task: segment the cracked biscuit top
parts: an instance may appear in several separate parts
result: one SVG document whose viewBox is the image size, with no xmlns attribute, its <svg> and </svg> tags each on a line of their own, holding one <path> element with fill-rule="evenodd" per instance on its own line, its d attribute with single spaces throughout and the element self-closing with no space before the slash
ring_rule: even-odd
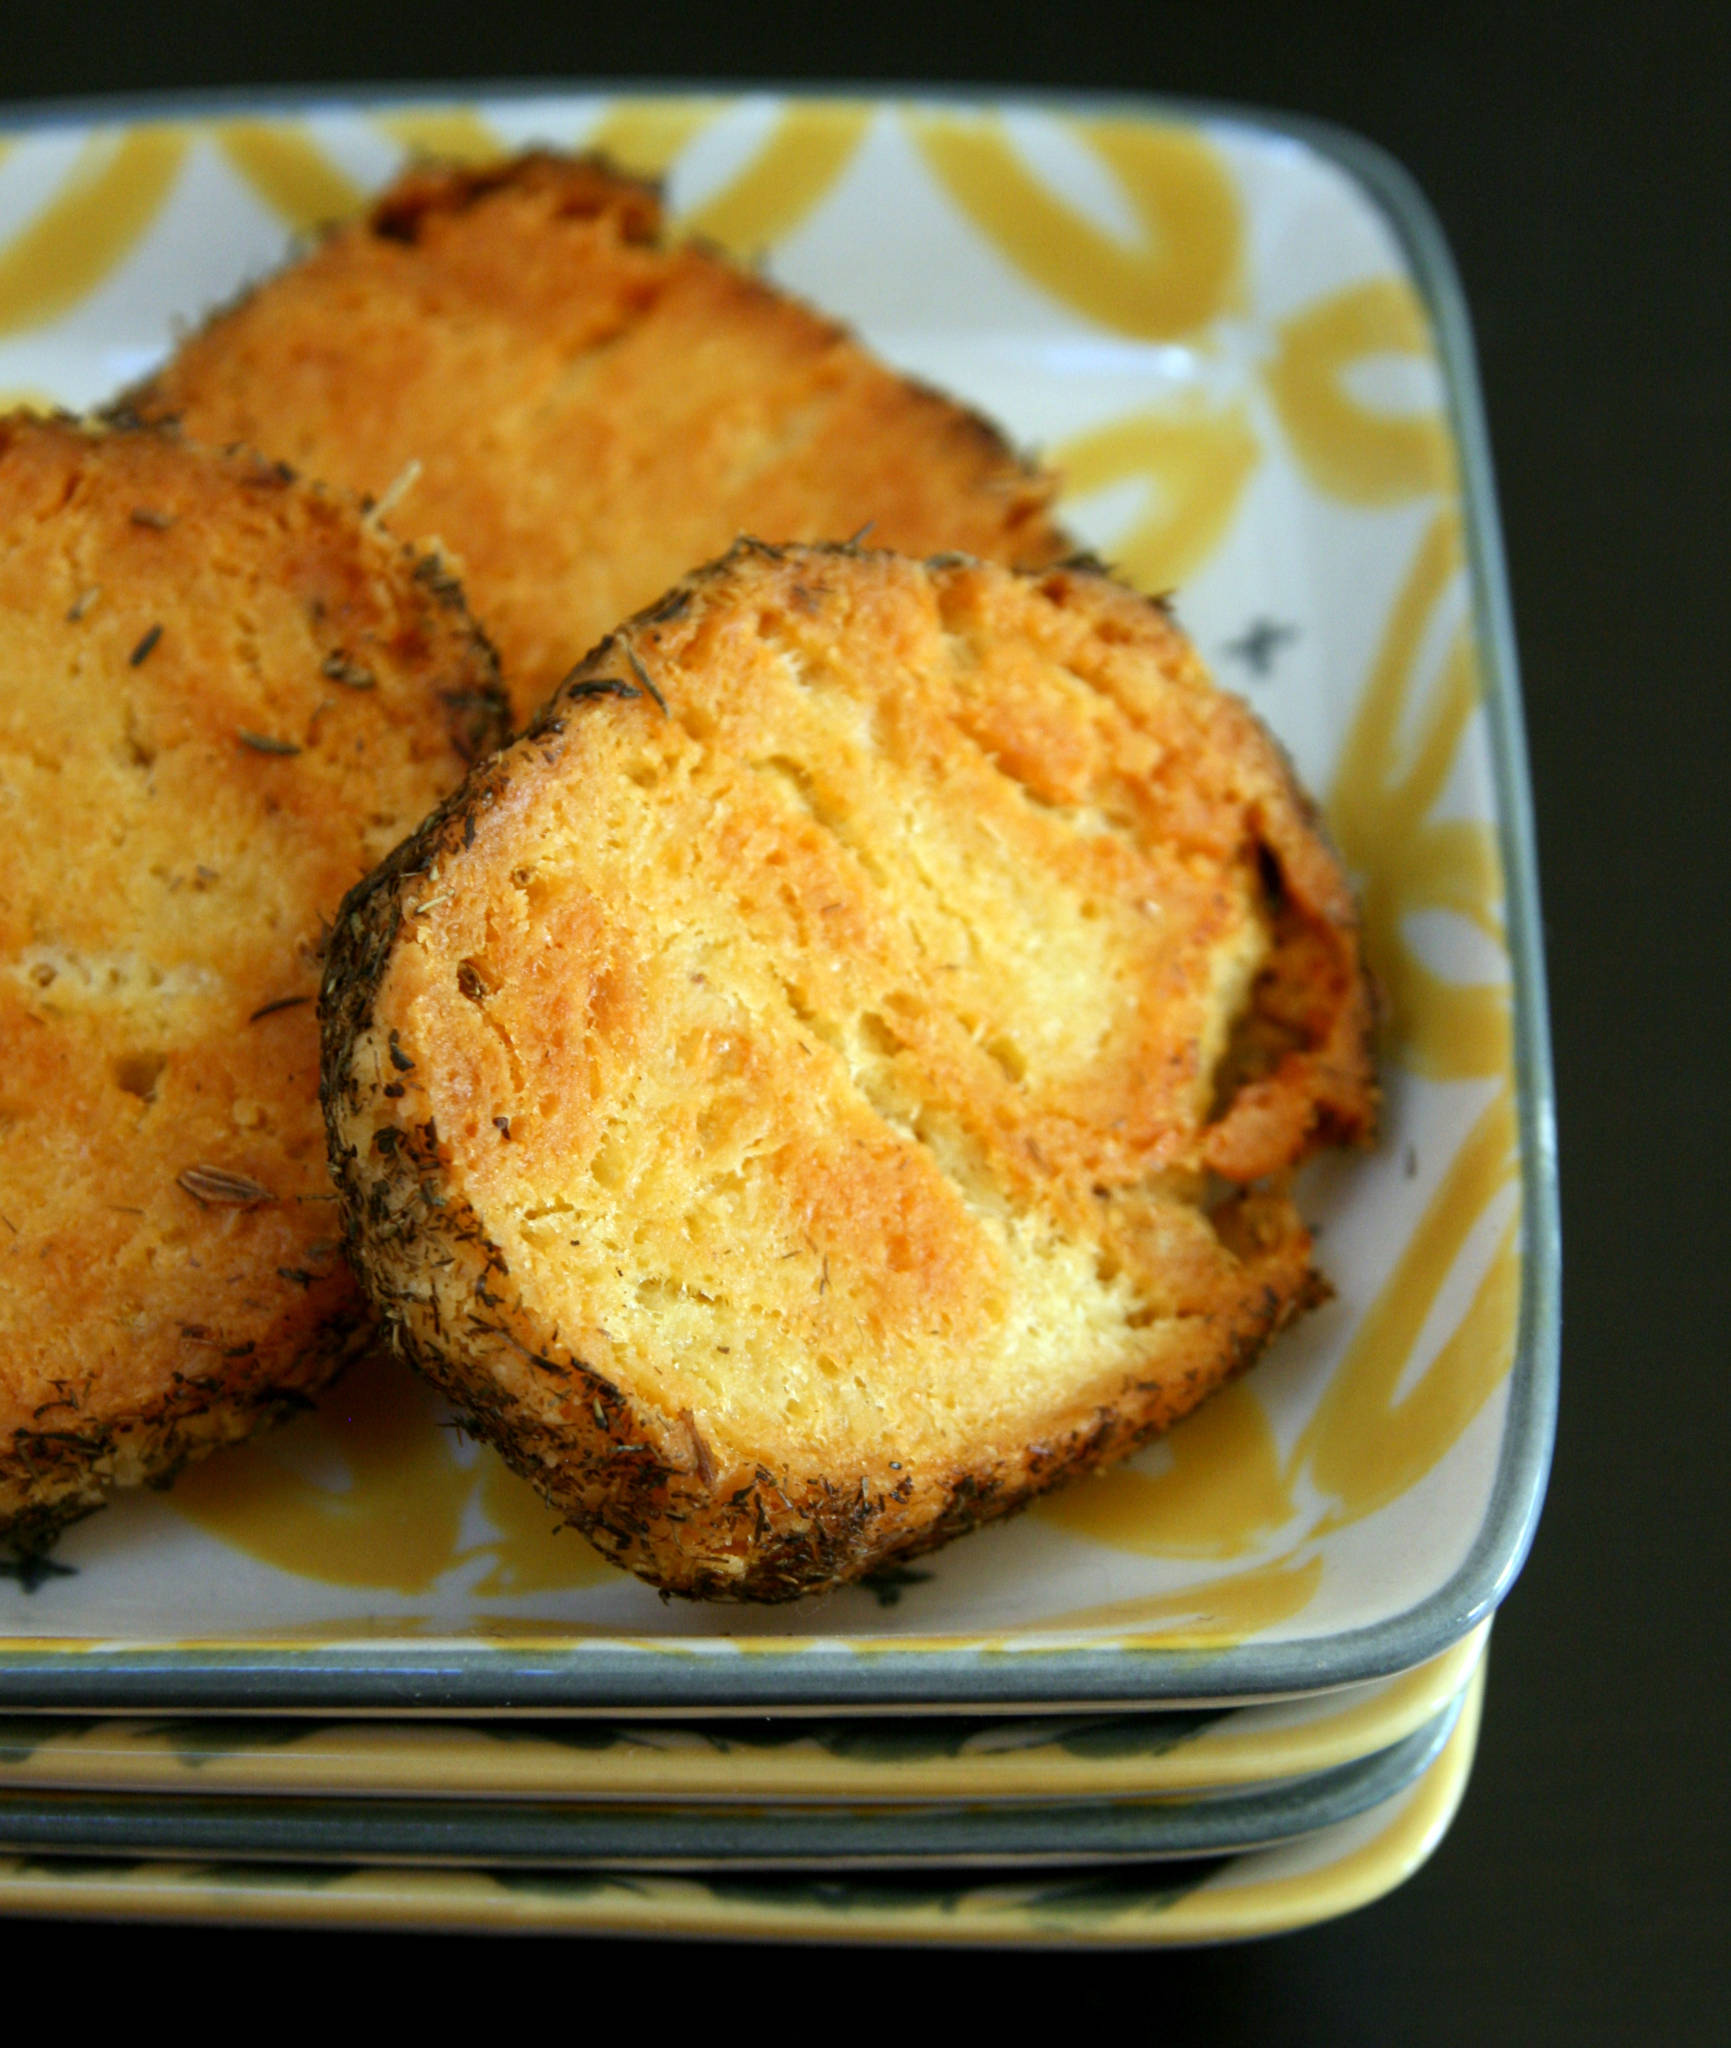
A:
<svg viewBox="0 0 1731 2048">
<path fill-rule="evenodd" d="M 454 550 L 469 599 L 497 643 L 517 717 L 523 721 L 604 632 L 745 532 L 780 541 L 844 541 L 869 525 L 873 544 L 920 554 L 951 547 L 1009 563 L 1042 564 L 1070 551 L 1048 511 L 1054 480 L 1027 467 L 981 417 L 885 368 L 841 328 L 708 247 L 667 240 L 655 189 L 592 158 L 538 152 L 487 168 L 423 167 L 407 172 L 368 212 L 210 322 L 128 403 L 146 418 L 179 417 L 188 433 L 215 445 L 245 442 L 310 474 L 376 496 L 412 476 L 389 516 L 394 527 Z"/>
<path fill-rule="evenodd" d="M 181 1462 L 293 1406 L 330 1374 L 367 1314 L 341 1251 L 319 1120 L 315 1005 L 325 929 L 345 893 L 453 784 L 504 723 L 494 664 L 441 573 L 367 526 L 357 509 L 254 458 L 206 457 L 153 430 L 92 434 L 70 422 L 0 418 L 0 1064 L 0 1539 L 28 1547 L 100 1501 L 110 1485 L 165 1477 Z"/>
<path fill-rule="evenodd" d="M 325 1091 L 332 1152 L 357 1265 L 415 1357 L 557 1509 L 624 1565 L 680 1593 L 779 1599 L 844 1580 L 931 1545 L 1147 1438 L 1245 1363 L 1320 1288 L 1286 1178 L 1318 1146 L 1363 1138 L 1373 1118 L 1368 996 L 1350 893 L 1279 752 L 1244 705 L 1216 689 L 1163 609 L 1081 566 L 1019 574 L 971 560 L 743 543 L 601 644 L 518 742 L 491 760 L 344 906 L 326 975 Z"/>
</svg>

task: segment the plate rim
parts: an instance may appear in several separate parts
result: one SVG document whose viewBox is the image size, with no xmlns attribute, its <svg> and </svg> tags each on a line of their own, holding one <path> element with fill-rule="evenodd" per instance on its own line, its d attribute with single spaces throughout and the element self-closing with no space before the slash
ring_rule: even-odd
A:
<svg viewBox="0 0 1731 2048">
<path fill-rule="evenodd" d="M 1148 1862 L 1128 1872 L 1072 1873 L 1055 1886 L 991 1883 L 988 1873 L 926 1889 L 926 1898 L 887 1904 L 850 1878 L 806 1879 L 794 1894 L 746 1875 L 734 1880 L 559 1874 L 543 1885 L 502 1885 L 483 1871 L 374 1868 L 338 1874 L 334 1885 L 295 1866 L 243 1865 L 235 1872 L 193 1863 L 96 1859 L 57 1870 L 47 1859 L 0 1858 L 0 1916 L 51 1913 L 63 1918 L 469 1931 L 821 1942 L 850 1946 L 1144 1949 L 1239 1939 L 1293 1930 L 1336 1917 L 1388 1894 L 1433 1854 L 1458 1812 L 1471 1773 L 1483 1699 L 1483 1670 L 1475 1676 L 1453 1735 L 1429 1771 L 1387 1806 L 1280 1849 L 1237 1856 L 1198 1883 L 1165 1885 L 1175 1866 Z"/>
<path fill-rule="evenodd" d="M 1239 1853 L 1295 1840 L 1381 1805 L 1420 1778 L 1446 1745 L 1475 1683 L 1471 1674 L 1461 1688 L 1415 1730 L 1384 1747 L 1326 1769 L 1213 1793 L 1123 1794 L 1051 1801 L 930 1799 L 899 1808 L 788 1800 L 741 1807 L 676 1800 L 630 1803 L 576 1799 L 497 1800 L 277 1794 L 0 1791 L 0 1855 L 193 1857 L 199 1860 L 610 1869 L 635 1871 L 858 1870 L 1008 1864 L 1033 1868 Z"/>
<path fill-rule="evenodd" d="M 1468 571 L 1504 880 L 1523 1218 L 1521 1295 L 1497 1463 L 1489 1498 L 1466 1555 L 1443 1585 L 1394 1616 L 1317 1637 L 1214 1649 L 984 1637 L 968 1645 L 829 1638 L 738 1653 L 732 1639 L 585 1637 L 533 1645 L 522 1636 L 345 1641 L 339 1629 L 324 1640 L 153 1646 L 86 1639 L 0 1638 L 0 1707 L 93 1711 L 135 1707 L 228 1711 L 552 1712 L 642 1709 L 646 1658 L 658 1656 L 653 1709 L 673 1713 L 851 1708 L 875 1712 L 962 1707 L 1160 1705 L 1287 1696 L 1388 1677 L 1440 1654 L 1494 1612 L 1523 1566 L 1536 1530 L 1554 1447 L 1560 1358 L 1560 1246 L 1555 1103 L 1542 949 L 1535 829 L 1512 611 L 1477 357 L 1463 287 L 1439 219 L 1415 179 L 1381 145 L 1319 118 L 1207 98 L 966 85 L 753 80 L 523 78 L 175 91 L 59 99 L 0 108 L 0 135 L 17 136 L 74 126 L 208 120 L 239 112 L 295 117 L 481 100 L 773 96 L 787 103 L 866 101 L 875 106 L 963 106 L 1234 128 L 1300 145 L 1341 172 L 1390 228 L 1432 322 L 1459 475 Z"/>
<path fill-rule="evenodd" d="M 740 1725 L 736 1716 L 667 1722 L 636 1714 L 620 1720 L 430 1719 L 0 1716 L 0 1791 L 175 1795 L 209 1791 L 229 1796 L 428 1797 L 508 1803 L 530 1798 L 624 1804 L 821 1804 L 902 1809 L 935 1801 L 978 1805 L 1215 1795 L 1315 1774 L 1387 1748 L 1421 1727 L 1468 1684 L 1486 1657 L 1489 1623 L 1438 1658 L 1396 1678 L 1278 1703 L 1145 1714 L 939 1716 L 936 1726 L 966 1737 L 960 1748 L 933 1755 L 920 1735 L 934 1717 L 784 1717 L 771 1723 L 773 1742 L 704 1742 Z M 1076 1753 L 1069 1736 L 1133 1724 L 1148 1747 Z M 821 1746 L 828 1735 L 870 1740 L 869 1759 Z M 1260 1712 L 1282 1715 L 1300 1716 L 1263 1729 L 1243 1725 Z M 600 1743 L 565 1741 L 572 1727 L 600 1732 Z M 894 1753 L 904 1731 L 914 1740 L 914 1755 Z"/>
</svg>

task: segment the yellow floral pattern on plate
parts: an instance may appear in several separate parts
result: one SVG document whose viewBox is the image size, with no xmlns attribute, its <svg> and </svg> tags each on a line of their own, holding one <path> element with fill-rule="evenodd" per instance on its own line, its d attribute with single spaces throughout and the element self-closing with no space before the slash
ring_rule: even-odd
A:
<svg viewBox="0 0 1731 2048">
<path fill-rule="evenodd" d="M 187 149 L 186 135 L 170 127 L 146 127 L 89 139 L 55 196 L 0 247 L 0 336 L 57 319 L 97 290 L 144 238 L 180 172 Z"/>
</svg>

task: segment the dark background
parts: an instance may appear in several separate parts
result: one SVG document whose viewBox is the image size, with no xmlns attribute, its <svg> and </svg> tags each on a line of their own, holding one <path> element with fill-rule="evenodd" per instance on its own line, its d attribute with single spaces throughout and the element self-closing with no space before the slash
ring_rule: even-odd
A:
<svg viewBox="0 0 1731 2048">
<path fill-rule="evenodd" d="M 509 1984 L 488 2028 L 546 2024 L 550 2002 L 572 2027 L 605 2028 L 606 1986 L 624 1987 L 658 2032 L 727 2023 L 831 2028 L 847 2005 L 883 2027 L 993 2025 L 1038 1983 L 1076 2021 L 1228 2043 L 1719 2042 L 1731 2037 L 1726 1906 L 1728 1605 L 1726 1284 L 1724 943 L 1727 861 L 1725 556 L 1731 364 L 1731 31 L 1726 10 L 1685 4 L 1392 8 L 1142 3 L 1123 19 L 1076 7 L 775 8 L 484 4 L 99 7 L 10 0 L 0 11 L 0 102 L 154 89 L 426 80 L 668 78 L 950 83 L 1188 94 L 1325 117 L 1380 142 L 1417 176 L 1452 241 L 1478 334 L 1525 680 L 1560 1101 L 1565 1278 L 1563 1407 L 1552 1487 L 1531 1559 L 1497 1624 L 1482 1746 L 1464 1808 L 1431 1864 L 1394 1895 L 1338 1923 L 1242 1948 L 1117 1956 L 637 1948 L 626 1944 L 5 1925 L 8 1950 L 68 1990 L 78 1954 L 102 1954 L 102 1983 L 148 1982 L 158 2017 L 241 1971 L 284 2016 L 328 2007 L 336 1972 L 389 1985 L 398 2026 Z"/>
</svg>

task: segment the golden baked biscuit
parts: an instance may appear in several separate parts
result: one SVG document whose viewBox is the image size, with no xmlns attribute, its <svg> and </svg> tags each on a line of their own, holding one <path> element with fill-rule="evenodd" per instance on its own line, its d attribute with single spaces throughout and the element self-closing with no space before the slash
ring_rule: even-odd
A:
<svg viewBox="0 0 1731 2048">
<path fill-rule="evenodd" d="M 156 430 L 93 434 L 71 422 L 0 419 L 0 1538 L 29 1549 L 119 1485 L 167 1478 L 179 1464 L 306 1402 L 369 1322 L 342 1255 L 318 1108 L 316 1003 L 324 929 L 347 889 L 458 780 L 467 761 L 504 729 L 495 665 L 435 561 L 414 558 L 347 506 L 257 458 L 202 456 Z"/>
<path fill-rule="evenodd" d="M 1047 511 L 1054 484 L 1017 460 L 991 426 L 948 400 L 890 373 L 841 329 L 705 247 L 666 243 L 655 189 L 593 160 L 537 153 L 487 169 L 411 170 L 370 211 L 196 333 L 128 405 L 149 419 L 175 414 L 202 441 L 255 445 L 311 474 L 376 496 L 412 474 L 391 522 L 454 549 L 469 599 L 498 645 L 517 717 L 523 720 L 603 633 L 745 532 L 777 540 L 845 541 L 869 524 L 873 543 L 918 554 L 951 547 L 1009 563 L 1040 564 L 1071 552 Z"/>
<path fill-rule="evenodd" d="M 1315 1147 L 1364 1137 L 1374 1114 L 1368 998 L 1350 892 L 1279 752 L 1244 705 L 1217 690 L 1164 610 L 1083 566 L 1021 574 L 969 560 L 743 544 L 601 643 L 516 743 L 491 759 L 347 902 L 333 937 L 324 991 L 326 1114 L 352 1258 L 410 1354 L 553 1506 L 621 1564 L 678 1593 L 777 1600 L 834 1584 L 929 1547 L 1143 1441 L 1244 1365 L 1320 1287 L 1285 1177 Z"/>
</svg>

